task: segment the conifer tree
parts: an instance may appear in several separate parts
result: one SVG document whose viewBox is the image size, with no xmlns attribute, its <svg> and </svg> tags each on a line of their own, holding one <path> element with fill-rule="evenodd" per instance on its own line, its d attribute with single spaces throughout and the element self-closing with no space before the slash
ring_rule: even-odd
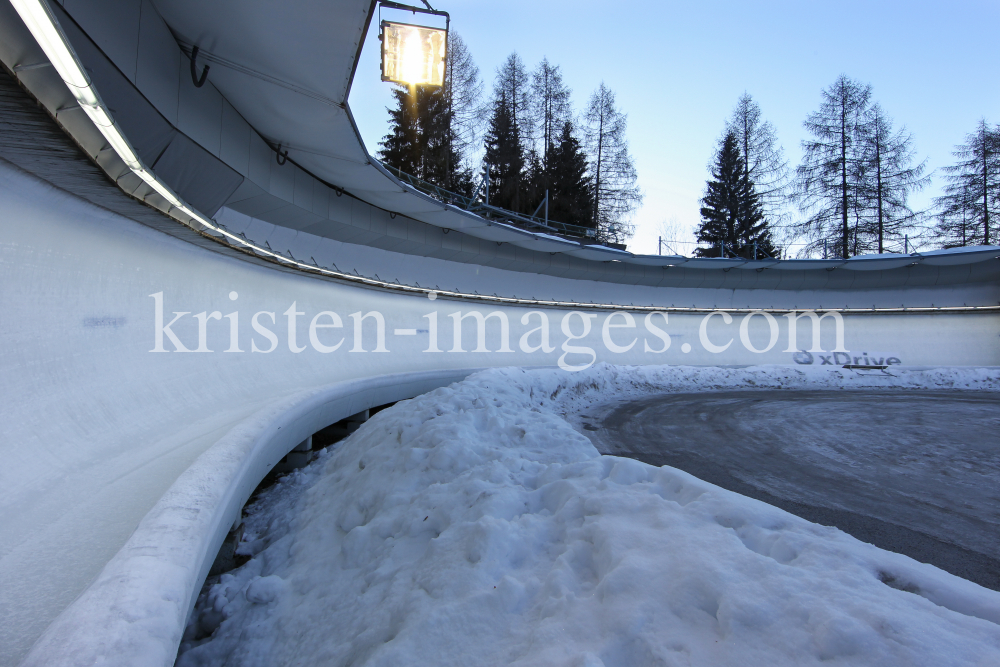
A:
<svg viewBox="0 0 1000 667">
<path fill-rule="evenodd" d="M 530 213 L 538 209 L 551 185 L 549 164 L 551 150 L 559 143 L 562 126 L 571 119 L 570 91 L 563 82 L 560 68 L 549 63 L 544 57 L 531 75 L 530 84 L 530 102 L 526 115 L 522 116 L 521 125 L 529 123 L 532 130 L 528 132 L 521 132 L 526 154 L 526 166 L 522 198 L 523 212 Z"/>
<path fill-rule="evenodd" d="M 549 189 L 549 175 L 542 162 L 541 155 L 533 147 L 525 152 L 524 160 L 525 166 L 523 170 L 521 190 L 519 201 L 520 207 L 517 211 L 530 214 L 537 210 L 544 200 L 546 190 Z"/>
<path fill-rule="evenodd" d="M 774 256 L 775 252 L 759 198 L 746 172 L 745 162 L 740 153 L 739 141 L 735 133 L 728 132 L 721 143 L 712 173 L 713 180 L 708 181 L 701 211 L 702 222 L 697 235 L 699 243 L 707 243 L 710 247 L 696 249 L 696 254 L 705 257 L 719 257 L 740 256 L 748 258 L 767 256 Z"/>
<path fill-rule="evenodd" d="M 949 182 L 945 189 L 945 194 L 936 200 L 939 211 L 937 235 L 944 247 L 997 244 L 997 215 L 1000 211 L 1000 126 L 991 128 L 985 119 L 981 119 L 975 131 L 967 136 L 964 143 L 956 147 L 954 154 L 959 162 L 944 168 Z"/>
<path fill-rule="evenodd" d="M 421 139 L 419 131 L 416 89 L 403 86 L 395 86 L 391 92 L 396 104 L 395 108 L 387 108 L 390 118 L 389 122 L 390 130 L 380 143 L 381 148 L 378 154 L 379 159 L 386 164 L 409 174 L 418 175 L 421 162 Z"/>
<path fill-rule="evenodd" d="M 454 191 L 463 189 L 463 175 L 461 171 L 462 156 L 457 150 L 452 124 L 453 118 L 448 107 L 447 91 L 440 88 L 421 87 L 417 87 L 417 124 L 419 132 L 418 144 L 420 149 L 421 159 L 418 171 L 415 175 L 429 182 Z"/>
<path fill-rule="evenodd" d="M 520 212 L 522 204 L 521 192 L 524 181 L 525 156 L 518 127 L 514 119 L 514 111 L 505 94 L 502 90 L 495 101 L 485 141 L 485 150 L 484 163 L 489 165 L 489 201 L 491 205 Z"/>
<path fill-rule="evenodd" d="M 567 121 L 563 124 L 558 143 L 553 142 L 550 147 L 548 164 L 546 170 L 550 198 L 549 211 L 550 218 L 564 223 L 593 228 L 593 200 L 592 181 L 588 173 L 588 164 L 580 142 L 574 135 L 572 122 Z"/>
<path fill-rule="evenodd" d="M 534 191 L 538 185 L 540 168 L 532 151 L 530 78 L 520 57 L 514 51 L 497 70 L 487 132 L 485 139 L 484 172 L 486 164 L 490 167 L 489 204 L 517 212 L 529 212 L 533 199 L 540 201 L 544 194 L 539 195 Z"/>
<path fill-rule="evenodd" d="M 445 83 L 443 87 L 419 86 L 396 86 L 392 92 L 396 108 L 389 108 L 390 130 L 380 143 L 379 157 L 383 163 L 444 188 L 461 193 L 471 194 L 472 170 L 468 163 L 468 155 L 481 125 L 480 99 L 482 86 L 478 71 L 464 43 L 455 31 L 450 31 Z"/>
<path fill-rule="evenodd" d="M 382 141 L 379 156 L 384 163 L 429 182 L 445 187 L 453 184 L 457 176 L 456 172 L 461 162 L 461 157 L 455 149 L 448 103 L 443 90 L 439 87 L 417 86 L 412 87 L 398 86 L 392 91 L 397 104 L 396 109 L 390 109 L 390 132 Z"/>
</svg>

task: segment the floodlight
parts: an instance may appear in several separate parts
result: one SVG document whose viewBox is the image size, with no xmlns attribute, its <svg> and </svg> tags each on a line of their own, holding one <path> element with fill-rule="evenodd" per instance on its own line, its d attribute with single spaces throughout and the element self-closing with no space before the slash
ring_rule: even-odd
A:
<svg viewBox="0 0 1000 667">
<path fill-rule="evenodd" d="M 382 80 L 407 85 L 417 85 L 444 86 L 447 45 L 447 29 L 441 29 L 387 21 L 381 21 L 382 60 Z"/>
</svg>

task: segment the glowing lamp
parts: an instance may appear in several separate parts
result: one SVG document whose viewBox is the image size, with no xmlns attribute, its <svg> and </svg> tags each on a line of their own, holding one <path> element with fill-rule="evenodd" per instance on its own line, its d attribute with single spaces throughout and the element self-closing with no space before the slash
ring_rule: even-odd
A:
<svg viewBox="0 0 1000 667">
<path fill-rule="evenodd" d="M 408 85 L 444 86 L 444 81 L 447 44 L 447 29 L 441 29 L 387 21 L 381 21 L 382 60 L 382 80 Z"/>
</svg>

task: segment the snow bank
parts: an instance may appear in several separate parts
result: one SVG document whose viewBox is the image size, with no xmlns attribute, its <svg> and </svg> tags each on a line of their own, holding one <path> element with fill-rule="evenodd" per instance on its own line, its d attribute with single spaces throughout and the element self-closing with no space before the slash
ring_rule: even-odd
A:
<svg viewBox="0 0 1000 667">
<path fill-rule="evenodd" d="M 829 660 L 851 665 L 1000 665 L 1000 595 L 934 568 L 701 481 L 680 471 L 602 455 L 562 417 L 600 402 L 658 391 L 722 388 L 898 386 L 997 390 L 1000 378 L 997 369 L 894 371 L 894 377 L 797 368 L 628 368 L 600 366 L 584 372 L 489 370 L 381 412 L 337 448 L 271 489 L 250 511 L 243 551 L 253 559 L 212 585 L 198 602 L 177 665 L 470 665 L 487 664 L 604 666 L 667 665 L 807 665 Z"/>
</svg>

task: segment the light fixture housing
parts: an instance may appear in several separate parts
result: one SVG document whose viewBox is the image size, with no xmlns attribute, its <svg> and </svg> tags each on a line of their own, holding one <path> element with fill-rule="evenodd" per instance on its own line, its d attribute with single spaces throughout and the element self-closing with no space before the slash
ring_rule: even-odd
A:
<svg viewBox="0 0 1000 667">
<path fill-rule="evenodd" d="M 446 65 L 448 29 L 435 28 L 383 20 L 381 24 L 382 72 L 382 80 L 410 86 L 419 85 L 440 87 L 444 85 Z"/>
</svg>

